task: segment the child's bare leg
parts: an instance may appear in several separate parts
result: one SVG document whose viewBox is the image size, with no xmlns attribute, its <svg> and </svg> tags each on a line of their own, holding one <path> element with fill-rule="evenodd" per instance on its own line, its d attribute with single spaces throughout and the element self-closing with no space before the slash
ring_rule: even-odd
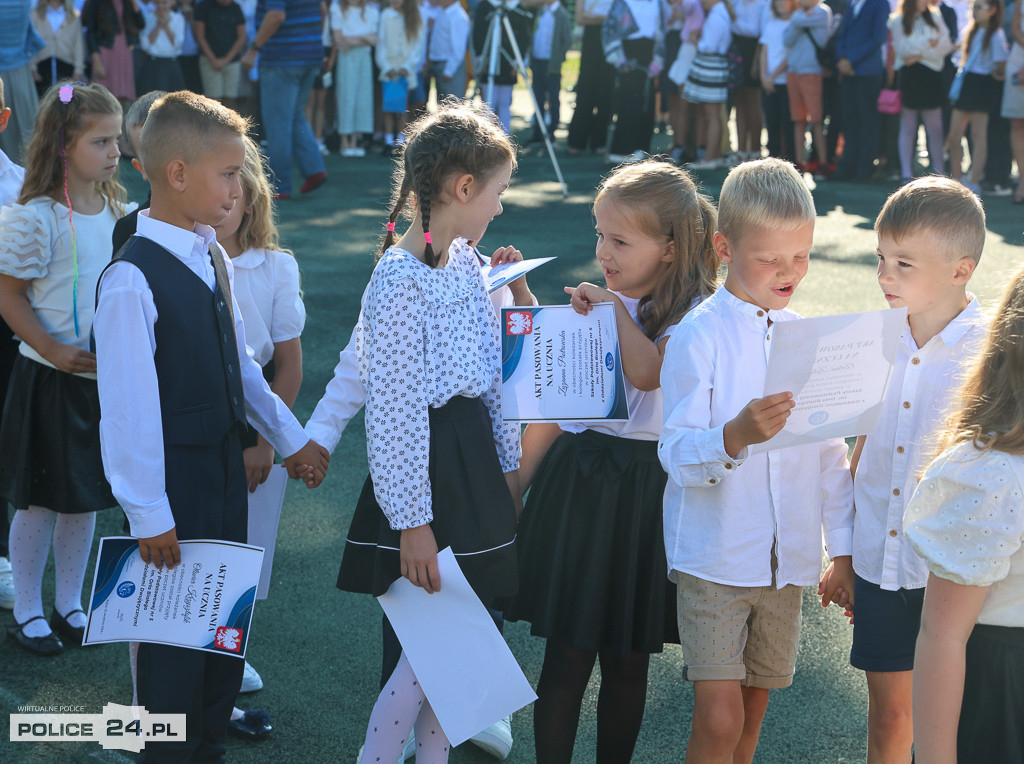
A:
<svg viewBox="0 0 1024 764">
<path fill-rule="evenodd" d="M 869 695 L 867 764 L 910 764 L 913 741 L 912 704 L 913 671 L 883 672 L 867 671 L 866 675 Z"/>
<path fill-rule="evenodd" d="M 968 180 L 973 185 L 979 185 L 984 175 L 984 171 L 987 158 L 987 136 L 988 114 L 984 112 L 977 112 L 971 115 L 971 133 L 972 143 L 971 162 Z"/>
<path fill-rule="evenodd" d="M 822 167 L 827 164 L 826 147 L 822 122 L 818 121 L 811 124 L 811 128 L 817 156 L 817 160 Z"/>
<path fill-rule="evenodd" d="M 968 114 L 955 108 L 951 116 L 949 132 L 946 141 L 950 157 L 950 165 L 949 170 L 952 177 L 958 181 L 962 178 L 962 140 L 968 121 Z"/>
<path fill-rule="evenodd" d="M 732 764 L 734 755 L 744 733 L 744 699 L 739 680 L 701 680 L 693 682 L 695 698 L 691 733 L 687 747 L 686 764 Z"/>
<path fill-rule="evenodd" d="M 767 709 L 769 698 L 769 689 L 741 686 L 744 714 L 743 731 L 733 757 L 733 764 L 748 764 L 752 762 L 759 738 L 762 722 Z"/>
<path fill-rule="evenodd" d="M 721 116 L 722 104 L 718 103 L 703 103 L 701 108 L 706 120 L 706 159 L 710 160 L 717 159 L 721 156 L 722 138 L 723 133 Z"/>
</svg>

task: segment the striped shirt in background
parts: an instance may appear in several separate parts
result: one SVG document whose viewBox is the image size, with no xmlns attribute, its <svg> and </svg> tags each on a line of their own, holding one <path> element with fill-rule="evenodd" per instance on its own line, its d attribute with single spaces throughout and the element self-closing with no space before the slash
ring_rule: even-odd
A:
<svg viewBox="0 0 1024 764">
<path fill-rule="evenodd" d="M 275 34 L 262 47 L 260 53 L 260 64 L 277 67 L 300 66 L 320 66 L 323 57 L 322 22 L 319 0 L 258 0 L 256 16 L 256 27 L 258 31 L 266 14 L 272 11 L 283 11 L 286 15 L 285 21 Z"/>
</svg>

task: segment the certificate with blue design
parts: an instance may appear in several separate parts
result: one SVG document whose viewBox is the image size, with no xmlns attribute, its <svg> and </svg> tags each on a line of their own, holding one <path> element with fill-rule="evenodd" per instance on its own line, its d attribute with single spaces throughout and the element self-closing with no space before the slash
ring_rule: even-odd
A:
<svg viewBox="0 0 1024 764">
<path fill-rule="evenodd" d="M 618 342 L 615 309 L 613 303 L 597 303 L 587 315 L 578 314 L 570 305 L 502 308 L 502 416 L 505 421 L 535 422 L 556 421 L 627 421 L 629 412 Z"/>
<path fill-rule="evenodd" d="M 180 540 L 181 562 L 172 569 L 158 569 L 140 558 L 137 539 L 126 537 L 104 537 L 100 542 L 84 644 L 132 641 L 178 646 L 244 658 L 264 552 L 262 548 L 238 543 L 214 540 Z"/>
<path fill-rule="evenodd" d="M 770 350 L 764 392 L 765 396 L 787 391 L 793 393 L 795 405 L 783 429 L 767 442 L 751 446 L 749 452 L 756 453 L 826 440 L 831 438 L 867 435 L 873 430 L 881 413 L 884 396 L 891 377 L 902 332 L 907 322 L 906 308 L 828 316 L 773 323 L 769 330 Z"/>
</svg>

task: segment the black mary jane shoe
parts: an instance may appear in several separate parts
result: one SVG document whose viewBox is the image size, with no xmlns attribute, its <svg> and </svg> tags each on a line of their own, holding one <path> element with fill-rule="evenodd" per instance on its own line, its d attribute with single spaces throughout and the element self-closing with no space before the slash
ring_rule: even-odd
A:
<svg viewBox="0 0 1024 764">
<path fill-rule="evenodd" d="M 29 637 L 23 632 L 24 627 L 35 620 L 45 620 L 44 616 L 36 616 L 21 624 L 15 623 L 7 628 L 8 637 L 25 649 L 36 654 L 44 656 L 53 656 L 59 654 L 63 649 L 63 644 L 58 636 L 54 633 L 39 637 Z"/>
<path fill-rule="evenodd" d="M 76 609 L 69 612 L 66 616 L 62 616 L 55 608 L 50 620 L 50 624 L 54 631 L 60 634 L 67 642 L 78 646 L 82 645 L 85 634 L 85 626 L 77 627 L 73 626 L 67 621 L 67 617 L 76 613 L 81 613 L 85 615 L 84 611 L 80 609 Z"/>
</svg>

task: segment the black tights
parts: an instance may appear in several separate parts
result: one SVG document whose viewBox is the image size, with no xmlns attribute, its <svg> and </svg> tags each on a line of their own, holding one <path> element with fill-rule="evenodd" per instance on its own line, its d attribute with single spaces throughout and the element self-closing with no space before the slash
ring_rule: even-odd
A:
<svg viewBox="0 0 1024 764">
<path fill-rule="evenodd" d="M 595 759 L 598 764 L 620 764 L 631 760 L 643 718 L 646 699 L 649 654 L 633 652 L 626 658 L 617 657 L 603 650 L 600 654 L 571 647 L 548 639 L 538 688 L 538 699 L 534 705 L 534 727 L 537 764 L 568 764 L 572 757 L 583 697 L 596 659 L 600 656 L 601 679 L 597 713 L 597 750 Z"/>
</svg>

